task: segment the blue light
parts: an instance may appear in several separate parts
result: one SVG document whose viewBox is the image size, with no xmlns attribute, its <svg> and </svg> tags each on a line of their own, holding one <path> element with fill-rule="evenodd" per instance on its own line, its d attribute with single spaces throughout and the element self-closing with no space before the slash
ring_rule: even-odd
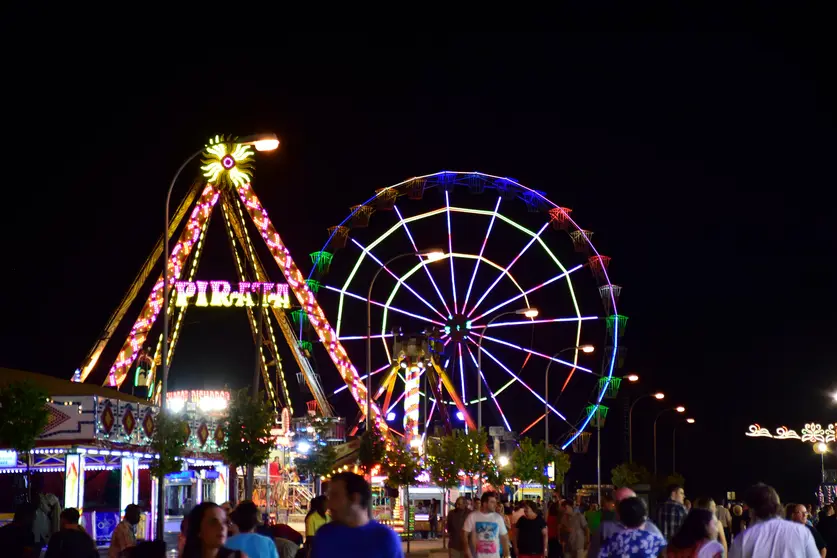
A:
<svg viewBox="0 0 837 558">
<path fill-rule="evenodd" d="M 456 418 L 461 421 L 464 421 L 465 419 L 464 415 L 461 411 L 457 411 L 456 414 Z"/>
<path fill-rule="evenodd" d="M 306 441 L 302 441 L 297 444 L 297 451 L 302 454 L 305 454 L 309 452 L 311 448 L 310 443 Z"/>
<path fill-rule="evenodd" d="M 395 420 L 396 419 L 396 415 L 394 411 L 393 413 L 392 411 L 387 414 L 386 419 L 389 422 L 391 422 Z"/>
</svg>

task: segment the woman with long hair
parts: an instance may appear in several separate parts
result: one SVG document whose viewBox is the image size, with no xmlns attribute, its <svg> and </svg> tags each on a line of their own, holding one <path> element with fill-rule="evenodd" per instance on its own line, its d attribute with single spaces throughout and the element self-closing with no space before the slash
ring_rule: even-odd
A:
<svg viewBox="0 0 837 558">
<path fill-rule="evenodd" d="M 311 556 L 312 550 L 315 543 L 316 532 L 331 519 L 327 516 L 326 509 L 326 497 L 321 495 L 310 500 L 309 507 L 309 511 L 305 519 L 305 547 L 307 550 L 307 555 Z"/>
<path fill-rule="evenodd" d="M 675 534 L 667 548 L 666 558 L 723 558 L 725 554 L 723 546 L 715 538 L 717 537 L 718 525 L 714 515 L 710 510 L 701 508 L 695 506 L 689 513 L 679 531 Z"/>
<path fill-rule="evenodd" d="M 186 540 L 182 554 L 182 558 L 248 558 L 242 551 L 234 551 L 224 546 L 227 538 L 227 517 L 223 509 L 213 502 L 204 502 L 194 507 L 188 516 Z"/>
<path fill-rule="evenodd" d="M 711 497 L 700 497 L 695 501 L 694 508 L 705 509 L 710 511 L 715 519 L 715 525 L 717 534 L 715 539 L 722 545 L 724 551 L 724 555 L 727 555 L 729 550 L 729 545 L 722 524 L 718 518 L 717 505 Z"/>
</svg>

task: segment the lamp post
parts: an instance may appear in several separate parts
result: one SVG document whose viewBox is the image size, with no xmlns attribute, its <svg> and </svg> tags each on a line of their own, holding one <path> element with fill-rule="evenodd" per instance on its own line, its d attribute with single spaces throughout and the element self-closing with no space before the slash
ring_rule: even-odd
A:
<svg viewBox="0 0 837 558">
<path fill-rule="evenodd" d="M 676 436 L 677 426 L 683 423 L 679 422 L 675 424 L 673 429 L 672 448 L 672 474 L 676 473 Z M 687 418 L 684 422 L 688 424 L 693 424 L 696 422 L 694 418 Z"/>
<path fill-rule="evenodd" d="M 629 463 L 633 464 L 632 443 L 632 415 L 633 409 L 637 402 L 641 400 L 649 397 L 653 397 L 658 400 L 664 399 L 665 395 L 661 392 L 651 394 L 647 394 L 639 397 L 631 404 L 629 411 Z"/>
<path fill-rule="evenodd" d="M 170 202 L 173 189 L 179 176 L 186 166 L 204 151 L 206 147 L 202 147 L 193 153 L 180 165 L 171 181 L 166 196 L 163 247 L 163 300 L 162 304 L 163 322 L 163 335 L 161 352 L 162 376 L 161 383 L 160 406 L 161 412 L 165 411 L 169 365 L 168 361 L 169 343 L 169 271 L 170 231 Z M 235 142 L 244 145 L 253 145 L 257 151 L 272 151 L 278 148 L 279 140 L 274 133 L 247 136 Z M 157 501 L 157 537 L 162 540 L 164 525 L 164 479 L 159 479 Z"/>
<path fill-rule="evenodd" d="M 814 445 L 814 451 L 821 456 L 821 474 L 822 482 L 825 483 L 826 478 L 824 466 L 824 456 L 828 451 L 828 445 L 824 442 L 819 442 Z"/>
<path fill-rule="evenodd" d="M 534 308 L 521 308 L 521 309 L 500 313 L 490 320 L 483 329 L 478 345 L 478 355 L 477 357 L 478 363 L 477 410 L 477 430 L 480 431 L 482 427 L 482 388 L 481 349 L 485 332 L 492 323 L 501 317 L 514 314 L 519 315 L 523 315 L 529 318 L 537 317 L 539 313 L 538 309 Z"/>
<path fill-rule="evenodd" d="M 397 255 L 386 261 L 375 273 L 369 286 L 367 301 L 367 327 L 366 350 L 366 417 L 365 426 L 367 432 L 371 432 L 371 399 L 372 383 L 371 378 L 372 374 L 371 353 L 371 298 L 373 287 L 380 273 L 385 269 L 394 261 L 408 256 L 419 257 L 426 256 L 428 261 L 433 262 L 444 258 L 444 253 L 440 250 L 426 250 L 419 252 L 408 252 Z"/>
<path fill-rule="evenodd" d="M 656 417 L 653 424 L 653 450 L 654 470 L 654 474 L 656 478 L 657 472 L 657 422 L 661 415 L 667 412 L 671 411 L 675 411 L 679 413 L 685 412 L 685 407 L 681 406 L 665 409 L 659 412 Z"/>
<path fill-rule="evenodd" d="M 547 457 L 548 453 L 549 437 L 549 428 L 548 424 L 549 406 L 548 373 L 553 362 L 559 355 L 567 351 L 574 350 L 580 350 L 584 353 L 589 354 L 595 351 L 595 347 L 592 345 L 584 345 L 580 346 L 567 347 L 555 353 L 554 353 L 547 366 L 545 372 L 545 389 L 544 393 L 545 405 L 545 413 L 544 417 L 545 423 L 545 468 L 548 467 Z M 543 501 L 546 502 L 546 485 L 543 488 Z"/>
</svg>

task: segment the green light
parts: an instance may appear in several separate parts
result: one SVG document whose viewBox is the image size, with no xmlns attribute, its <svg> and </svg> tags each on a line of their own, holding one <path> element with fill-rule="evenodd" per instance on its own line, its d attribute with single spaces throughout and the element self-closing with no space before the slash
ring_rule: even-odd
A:
<svg viewBox="0 0 837 558">
<path fill-rule="evenodd" d="M 321 284 L 319 281 L 312 279 L 306 279 L 306 283 L 310 291 L 311 290 L 314 294 L 318 293 L 321 286 Z"/>
<path fill-rule="evenodd" d="M 328 274 L 333 257 L 332 253 L 325 251 L 318 251 L 310 254 L 311 262 L 317 267 L 317 272 L 321 275 Z"/>
</svg>

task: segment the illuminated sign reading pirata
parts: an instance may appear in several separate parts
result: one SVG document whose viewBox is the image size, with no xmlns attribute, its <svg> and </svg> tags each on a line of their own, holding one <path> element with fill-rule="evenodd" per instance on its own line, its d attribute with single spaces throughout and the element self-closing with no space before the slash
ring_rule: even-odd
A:
<svg viewBox="0 0 837 558">
<path fill-rule="evenodd" d="M 284 283 L 260 282 L 238 282 L 236 291 L 232 289 L 232 285 L 226 281 L 179 281 L 175 283 L 176 293 L 175 307 L 184 307 L 190 304 L 201 307 L 254 307 L 258 305 L 283 309 L 290 309 L 289 287 Z"/>
</svg>

